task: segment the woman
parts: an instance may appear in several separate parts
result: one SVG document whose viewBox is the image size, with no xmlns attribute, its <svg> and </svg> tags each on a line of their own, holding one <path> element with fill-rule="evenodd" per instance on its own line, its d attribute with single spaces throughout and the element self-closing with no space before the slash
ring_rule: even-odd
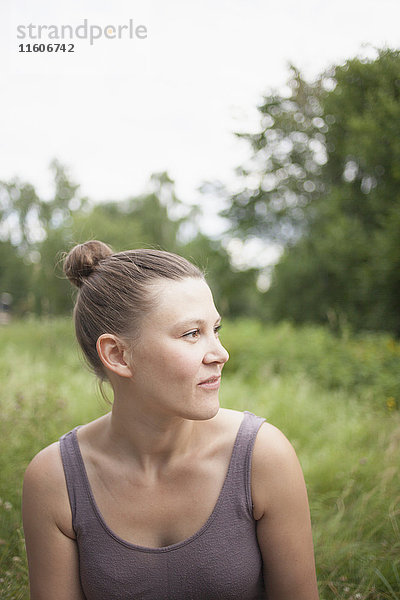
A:
<svg viewBox="0 0 400 600">
<path fill-rule="evenodd" d="M 252 414 L 219 408 L 218 393 L 222 369 L 229 356 L 219 340 L 220 319 L 204 276 L 196 267 L 178 255 L 155 250 L 136 250 L 114 254 L 103 242 L 91 241 L 73 248 L 66 258 L 63 270 L 79 291 L 74 312 L 76 334 L 87 361 L 101 381 L 109 380 L 115 397 L 110 413 L 70 432 L 35 456 L 25 473 L 23 497 L 23 517 L 30 576 L 31 600 L 131 600 L 230 599 L 314 600 L 318 598 L 307 496 L 301 469 L 291 445 L 277 429 Z"/>
</svg>

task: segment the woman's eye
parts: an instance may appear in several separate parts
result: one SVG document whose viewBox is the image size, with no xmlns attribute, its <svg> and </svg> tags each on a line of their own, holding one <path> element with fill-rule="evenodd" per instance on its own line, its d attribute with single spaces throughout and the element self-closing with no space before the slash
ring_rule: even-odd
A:
<svg viewBox="0 0 400 600">
<path fill-rule="evenodd" d="M 199 333 L 199 330 L 197 329 L 183 335 L 183 337 L 186 337 L 192 339 L 196 339 Z"/>
<path fill-rule="evenodd" d="M 200 330 L 198 329 L 191 331 L 183 335 L 182 337 L 192 339 L 196 339 L 198 338 L 200 334 Z M 219 326 L 214 327 L 214 332 L 217 337 L 221 328 L 221 325 L 217 325 Z"/>
</svg>

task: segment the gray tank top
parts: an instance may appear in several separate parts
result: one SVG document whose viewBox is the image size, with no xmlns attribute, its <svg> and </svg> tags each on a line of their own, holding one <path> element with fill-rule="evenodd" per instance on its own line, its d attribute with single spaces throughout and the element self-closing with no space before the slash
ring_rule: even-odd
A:
<svg viewBox="0 0 400 600">
<path fill-rule="evenodd" d="M 169 546 L 158 548 L 148 548 L 124 541 L 107 526 L 97 506 L 91 490 L 79 446 L 75 428 L 60 439 L 60 447 L 72 514 L 72 521 L 77 541 L 79 556 L 79 566 L 81 585 L 87 600 L 258 600 L 265 597 L 262 569 L 262 560 L 256 536 L 256 523 L 252 514 L 251 485 L 251 458 L 256 435 L 264 419 L 246 411 L 236 437 L 226 477 L 214 510 L 204 525 L 190 538 Z"/>
</svg>

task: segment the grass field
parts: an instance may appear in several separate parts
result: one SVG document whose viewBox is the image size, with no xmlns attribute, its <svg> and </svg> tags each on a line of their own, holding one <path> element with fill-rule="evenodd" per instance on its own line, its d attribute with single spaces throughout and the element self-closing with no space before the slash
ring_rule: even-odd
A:
<svg viewBox="0 0 400 600">
<path fill-rule="evenodd" d="M 287 324 L 266 327 L 252 320 L 225 324 L 220 336 L 232 356 L 226 366 L 221 393 L 221 404 L 227 407 L 251 411 L 266 418 L 284 432 L 294 445 L 302 464 L 309 492 L 321 600 L 400 600 L 400 491 L 399 468 L 400 440 L 400 345 L 387 335 L 342 336 L 338 339 L 322 328 L 294 328 Z M 35 453 L 74 426 L 106 412 L 108 408 L 98 392 L 93 378 L 83 366 L 74 342 L 71 321 L 61 319 L 45 321 L 19 321 L 0 328 L 0 401 L 1 411 L 0 434 L 0 600 L 21 600 L 29 597 L 20 508 L 21 486 L 24 469 Z"/>
</svg>

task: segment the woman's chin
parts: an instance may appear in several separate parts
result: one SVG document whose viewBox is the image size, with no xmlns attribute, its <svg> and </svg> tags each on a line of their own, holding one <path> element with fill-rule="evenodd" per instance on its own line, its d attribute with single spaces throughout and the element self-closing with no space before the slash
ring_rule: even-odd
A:
<svg viewBox="0 0 400 600">
<path fill-rule="evenodd" d="M 210 397 L 205 402 L 200 402 L 193 413 L 195 413 L 195 416 L 191 417 L 194 420 L 207 420 L 211 419 L 217 415 L 220 408 L 219 397 L 217 392 L 212 398 Z"/>
</svg>

